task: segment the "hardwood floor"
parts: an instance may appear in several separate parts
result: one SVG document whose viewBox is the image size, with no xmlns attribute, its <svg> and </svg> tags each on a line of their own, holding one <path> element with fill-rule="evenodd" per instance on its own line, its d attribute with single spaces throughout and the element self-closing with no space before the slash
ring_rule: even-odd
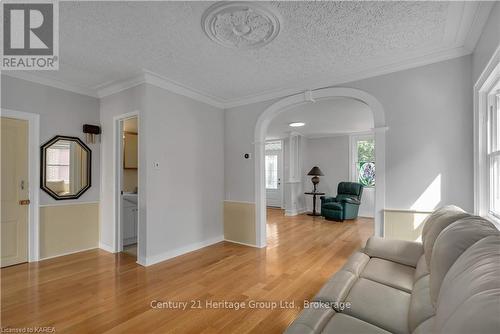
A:
<svg viewBox="0 0 500 334">
<path fill-rule="evenodd" d="M 134 258 L 126 254 L 111 254 L 101 250 L 93 250 L 30 264 L 24 264 L 1 269 L 1 327 L 54 327 L 58 333 L 281 333 L 300 311 L 304 301 L 313 297 L 329 277 L 341 267 L 348 256 L 362 245 L 373 232 L 373 220 L 364 218 L 338 223 L 308 216 L 284 217 L 280 209 L 268 209 L 268 248 L 258 249 L 226 242 L 222 242 L 147 268 L 137 265 Z M 156 301 L 185 301 L 189 303 L 186 310 L 151 308 L 151 302 Z M 245 301 L 246 309 L 206 308 L 208 301 Z M 295 302 L 294 308 L 251 308 L 251 301 Z M 199 299 L 201 309 L 189 308 L 197 305 Z"/>
</svg>

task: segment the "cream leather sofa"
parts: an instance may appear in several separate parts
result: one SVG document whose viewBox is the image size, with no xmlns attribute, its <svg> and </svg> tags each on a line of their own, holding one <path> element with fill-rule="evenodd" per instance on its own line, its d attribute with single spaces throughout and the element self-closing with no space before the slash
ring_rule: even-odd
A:
<svg viewBox="0 0 500 334">
<path fill-rule="evenodd" d="M 310 304 L 286 330 L 286 334 L 328 333 L 332 334 L 365 333 L 410 333 L 414 334 L 441 333 L 457 334 L 500 333 L 500 233 L 491 222 L 476 216 L 471 216 L 456 206 L 447 206 L 436 211 L 428 217 L 423 228 L 422 243 L 373 237 L 368 240 L 364 249 L 353 254 L 342 268 L 322 288 Z"/>
</svg>

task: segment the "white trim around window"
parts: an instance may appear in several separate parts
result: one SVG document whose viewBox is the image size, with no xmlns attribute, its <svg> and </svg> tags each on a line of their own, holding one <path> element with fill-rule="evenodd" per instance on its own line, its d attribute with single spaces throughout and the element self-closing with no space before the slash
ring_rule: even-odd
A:
<svg viewBox="0 0 500 334">
<path fill-rule="evenodd" d="M 496 112 L 498 91 L 500 88 L 500 47 L 498 47 L 485 69 L 474 86 L 474 206 L 475 214 L 486 217 L 493 221 L 500 229 L 500 218 L 498 214 L 493 212 L 491 191 L 494 189 L 493 184 L 494 181 L 491 176 L 491 162 L 493 157 L 500 153 L 498 151 L 499 148 L 494 145 L 490 148 L 489 143 L 496 139 L 499 134 L 495 131 L 491 133 L 491 121 L 496 119 L 492 112 Z"/>
</svg>

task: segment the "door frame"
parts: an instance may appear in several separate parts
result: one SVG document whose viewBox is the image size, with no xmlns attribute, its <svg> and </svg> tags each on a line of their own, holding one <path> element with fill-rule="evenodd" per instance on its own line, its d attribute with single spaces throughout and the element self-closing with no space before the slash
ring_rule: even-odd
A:
<svg viewBox="0 0 500 334">
<path fill-rule="evenodd" d="M 40 157 L 39 153 L 40 137 L 40 115 L 33 113 L 3 108 L 1 108 L 1 117 L 5 117 L 28 121 L 28 170 L 29 194 L 30 204 L 28 212 L 28 262 L 34 262 L 39 261 L 40 257 L 39 250 L 39 241 L 40 237 L 39 228 L 39 200 L 40 178 Z"/>
<path fill-rule="evenodd" d="M 138 143 L 137 147 L 138 161 L 138 191 L 137 206 L 138 210 L 137 217 L 137 263 L 141 264 L 139 260 L 141 255 L 139 246 L 141 238 L 140 237 L 140 215 L 141 211 L 140 206 L 140 199 L 141 187 L 139 174 L 142 167 L 139 157 L 140 155 L 140 144 L 141 138 L 139 111 L 134 111 L 132 112 L 118 115 L 113 118 L 114 137 L 114 157 L 113 161 L 114 181 L 114 195 L 115 239 L 115 252 L 121 252 L 123 249 L 123 244 L 121 220 L 122 211 L 121 192 L 123 176 L 122 160 L 123 158 L 123 141 L 122 137 L 123 129 L 123 121 L 132 118 L 137 118 L 138 126 Z"/>
</svg>

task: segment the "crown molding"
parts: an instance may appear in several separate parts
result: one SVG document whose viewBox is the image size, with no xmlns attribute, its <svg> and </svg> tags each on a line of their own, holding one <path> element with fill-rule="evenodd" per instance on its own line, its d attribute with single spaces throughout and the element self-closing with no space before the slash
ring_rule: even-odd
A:
<svg viewBox="0 0 500 334">
<path fill-rule="evenodd" d="M 494 1 L 483 1 L 479 2 L 471 2 L 477 6 L 475 13 L 471 19 L 470 28 L 467 33 L 464 39 L 464 48 L 473 52 L 480 37 L 486 24 L 491 11 L 494 5 Z"/>
<path fill-rule="evenodd" d="M 88 89 L 74 84 L 54 79 L 43 77 L 34 73 L 33 71 L 2 71 L 1 74 L 7 76 L 43 85 L 75 93 L 92 97 L 98 98 L 96 91 L 92 89 Z"/>
<path fill-rule="evenodd" d="M 131 78 L 116 81 L 89 88 L 85 88 L 69 83 L 43 77 L 27 71 L 11 72 L 5 71 L 1 74 L 13 77 L 93 97 L 102 98 L 139 85 L 145 83 L 182 95 L 217 108 L 226 109 L 282 98 L 303 92 L 307 90 L 314 90 L 388 74 L 431 64 L 467 55 L 471 53 L 481 33 L 492 5 L 488 3 L 479 3 L 473 19 L 473 27 L 467 33 L 464 46 L 448 49 L 439 50 L 405 60 L 392 63 L 339 76 L 334 80 L 326 82 L 319 82 L 311 87 L 298 87 L 264 92 L 233 99 L 224 99 L 179 83 L 146 69 L 139 74 Z"/>
<path fill-rule="evenodd" d="M 289 96 L 304 92 L 306 90 L 314 90 L 365 79 L 410 69 L 468 55 L 471 51 L 462 46 L 457 48 L 441 50 L 407 60 L 403 61 L 395 62 L 391 64 L 379 66 L 372 69 L 367 69 L 354 73 L 338 76 L 336 80 L 320 83 L 306 89 L 300 87 L 273 91 L 260 94 L 251 95 L 238 99 L 226 100 L 224 104 L 226 108 L 232 108 Z"/>
<path fill-rule="evenodd" d="M 148 70 L 143 70 L 144 74 L 145 82 L 149 84 L 193 99 L 210 105 L 219 108 L 224 109 L 225 105 L 224 101 L 214 96 L 196 89 L 186 86 L 174 81 Z"/>
<path fill-rule="evenodd" d="M 158 74 L 148 70 L 143 70 L 141 74 L 131 78 L 117 81 L 95 87 L 97 91 L 97 97 L 102 98 L 117 93 L 136 86 L 146 83 L 192 99 L 222 109 L 225 107 L 224 102 L 215 97 L 195 89 L 186 86 L 164 77 Z"/>
<path fill-rule="evenodd" d="M 136 75 L 137 76 L 123 80 L 118 80 L 113 82 L 100 85 L 95 87 L 96 95 L 101 98 L 114 94 L 118 93 L 125 90 L 142 84 L 146 82 L 143 74 Z"/>
<path fill-rule="evenodd" d="M 90 88 L 84 88 L 65 82 L 53 79 L 49 79 L 27 71 L 9 72 L 5 71 L 1 74 L 72 92 L 98 98 L 102 98 L 145 83 L 179 94 L 220 109 L 227 109 L 285 97 L 304 92 L 304 87 L 299 87 L 265 92 L 236 99 L 225 100 L 193 88 L 176 82 L 149 70 L 143 70 L 140 74 L 128 79 L 115 81 Z M 339 76 L 335 80 L 316 84 L 312 87 L 309 87 L 305 90 L 314 90 L 378 76 L 405 70 L 471 54 L 471 49 L 464 47 L 458 47 L 434 52 L 407 60 L 398 62 Z M 477 32 L 473 34 L 478 36 Z"/>
</svg>

